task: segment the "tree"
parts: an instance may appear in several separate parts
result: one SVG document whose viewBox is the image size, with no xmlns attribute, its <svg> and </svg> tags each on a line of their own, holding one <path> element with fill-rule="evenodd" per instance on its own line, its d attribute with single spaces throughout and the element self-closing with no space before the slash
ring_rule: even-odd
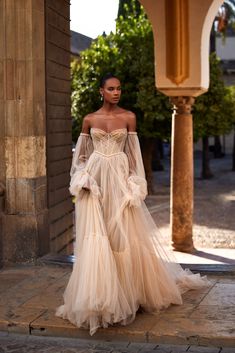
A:
<svg viewBox="0 0 235 353">
<path fill-rule="evenodd" d="M 228 28 L 232 28 L 235 29 L 235 0 L 226 0 L 221 7 L 218 16 L 218 30 L 223 36 L 225 40 L 226 38 L 226 33 Z M 232 170 L 235 170 L 235 127 L 234 130 L 234 139 L 233 156 L 233 160 L 232 164 L 233 164 Z M 232 95 L 234 98 L 234 88 L 231 88 Z M 235 101 L 234 99 L 234 103 L 235 105 Z"/>
<path fill-rule="evenodd" d="M 222 4 L 216 17 L 215 21 L 219 21 L 217 23 L 217 31 L 221 33 L 225 36 L 226 36 L 226 32 L 227 28 L 235 26 L 235 21 L 234 23 L 235 17 L 235 0 L 225 0 L 223 4 Z"/>
<path fill-rule="evenodd" d="M 234 23 L 235 17 L 235 0 L 225 0 L 223 4 L 221 6 L 219 10 L 212 26 L 210 37 L 210 53 L 216 52 L 216 37 L 217 33 L 219 33 L 225 38 L 226 38 L 226 34 L 227 28 L 232 27 L 234 27 L 235 21 Z"/>
<path fill-rule="evenodd" d="M 225 41 L 227 33 L 227 29 L 233 27 L 234 27 L 235 21 L 234 23 L 235 17 L 235 0 L 226 0 L 221 6 L 215 19 L 212 29 L 210 39 L 211 46 L 210 47 L 211 52 L 216 52 L 216 37 L 218 33 L 223 37 L 224 41 Z M 215 158 L 219 158 L 223 156 L 222 152 L 222 148 L 220 140 L 220 136 L 215 136 L 214 151 L 214 156 Z"/>
<path fill-rule="evenodd" d="M 235 122 L 234 120 L 233 132 L 234 136 L 233 134 L 233 146 L 232 163 L 232 170 L 235 171 Z M 231 99 L 233 100 L 234 108 L 235 106 L 235 86 L 230 86 L 229 88 L 231 96 Z"/>
<path fill-rule="evenodd" d="M 76 141 L 79 133 L 80 133 L 84 116 L 93 111 L 97 110 L 101 106 L 99 91 L 99 83 L 102 76 L 105 73 L 114 71 L 116 58 L 118 57 L 118 50 L 115 39 L 115 35 L 111 33 L 109 36 L 100 36 L 91 44 L 90 48 L 82 52 L 80 61 L 73 61 L 71 65 L 72 81 L 72 94 L 71 98 L 72 102 L 72 115 L 74 120 L 73 129 L 73 141 Z"/>
<path fill-rule="evenodd" d="M 227 133 L 231 131 L 235 122 L 234 104 L 234 100 L 231 93 L 231 90 L 227 87 L 224 84 L 218 58 L 216 56 L 214 52 L 210 56 L 210 84 L 208 92 L 198 97 L 194 107 L 194 133 L 195 139 L 201 136 L 205 145 L 206 143 L 206 138 Z M 207 162 L 204 157 L 203 161 L 202 172 L 202 178 L 210 178 L 210 170 L 207 170 L 208 160 Z M 208 146 L 204 146 L 204 151 Z"/>
<path fill-rule="evenodd" d="M 124 18 L 125 18 L 130 15 L 130 13 L 134 14 L 132 13 L 140 14 L 141 10 L 141 6 L 139 1 L 138 0 L 132 1 L 134 0 L 119 0 L 118 17 L 118 18 L 122 16 Z"/>
<path fill-rule="evenodd" d="M 140 137 L 148 187 L 150 193 L 154 193 L 152 178 L 152 159 L 154 150 L 156 147 L 156 138 L 164 138 L 170 136 L 170 132 L 171 110 L 168 98 L 157 90 L 155 86 L 154 59 L 154 45 L 152 29 L 150 24 L 142 8 L 135 7 L 136 1 L 132 1 L 132 5 L 130 9 L 127 4 L 124 6 L 125 16 L 119 16 L 116 29 L 118 45 L 122 53 L 126 53 L 123 57 L 125 61 L 122 65 L 122 70 L 124 85 L 129 87 L 127 94 L 124 98 L 123 105 L 128 106 L 131 102 L 130 109 L 134 109 L 137 116 L 138 124 L 138 130 Z"/>
<path fill-rule="evenodd" d="M 234 25 L 235 13 L 235 0 L 226 0 L 221 6 L 216 17 L 212 26 L 210 37 L 210 54 L 216 53 L 216 37 L 217 33 L 221 33 L 225 39 L 226 35 L 226 31 L 228 27 Z M 202 153 L 202 177 L 206 179 L 212 177 L 213 175 L 210 169 L 209 158 L 209 143 L 208 136 L 203 136 L 202 139 L 203 146 Z M 214 138 L 215 141 L 214 146 L 214 157 L 222 157 L 222 149 L 219 135 L 215 135 Z"/>
<path fill-rule="evenodd" d="M 89 49 L 83 52 L 81 59 L 81 63 L 72 63 L 72 114 L 75 119 L 75 127 L 74 131 L 78 132 L 81 128 L 82 119 L 88 112 L 96 110 L 100 105 L 98 85 L 101 77 L 104 73 L 111 72 L 115 73 L 120 79 L 123 85 L 123 91 L 121 101 L 121 105 L 127 109 L 132 110 L 136 113 L 138 132 L 140 137 L 149 192 L 153 193 L 152 172 L 152 155 L 151 151 L 154 145 L 154 138 L 159 136 L 164 137 L 170 137 L 170 131 L 171 111 L 168 98 L 156 90 L 154 72 L 154 52 L 153 35 L 151 26 L 142 8 L 135 7 L 135 1 L 131 0 L 131 12 L 126 3 L 125 8 L 126 16 L 120 16 L 117 20 L 116 32 L 106 36 L 100 36 L 94 41 Z"/>
</svg>

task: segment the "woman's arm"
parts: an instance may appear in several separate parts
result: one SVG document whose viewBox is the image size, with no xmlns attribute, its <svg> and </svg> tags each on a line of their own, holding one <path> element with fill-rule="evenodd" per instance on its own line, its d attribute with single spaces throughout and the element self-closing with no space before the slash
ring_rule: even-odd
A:
<svg viewBox="0 0 235 353">
<path fill-rule="evenodd" d="M 89 134 L 90 126 L 90 117 L 86 116 L 83 121 L 82 131 L 78 138 L 74 153 L 73 152 L 73 157 L 70 175 L 71 175 L 70 187 L 70 191 L 72 195 L 77 196 L 82 189 L 91 189 L 91 185 L 95 183 L 91 179 L 91 175 L 90 177 L 86 170 L 86 166 L 90 156 L 93 151 L 93 145 L 91 137 Z"/>
<path fill-rule="evenodd" d="M 90 114 L 89 114 L 85 116 L 83 120 L 82 129 L 82 133 L 89 134 L 91 126 L 90 123 L 90 118 L 91 118 Z"/>
<path fill-rule="evenodd" d="M 139 142 L 138 137 L 136 131 L 136 119 L 134 114 L 132 112 L 132 116 L 128 120 L 128 135 L 126 141 L 124 152 L 125 152 L 128 158 L 129 168 L 129 176 L 127 182 L 130 192 L 131 196 L 130 203 L 131 206 L 139 206 L 142 200 L 144 200 L 147 194 L 147 185 L 145 177 L 145 173 L 143 163 Z"/>
<path fill-rule="evenodd" d="M 129 132 L 135 132 L 136 130 L 136 115 L 132 112 L 128 112 L 127 119 L 127 127 Z"/>
</svg>

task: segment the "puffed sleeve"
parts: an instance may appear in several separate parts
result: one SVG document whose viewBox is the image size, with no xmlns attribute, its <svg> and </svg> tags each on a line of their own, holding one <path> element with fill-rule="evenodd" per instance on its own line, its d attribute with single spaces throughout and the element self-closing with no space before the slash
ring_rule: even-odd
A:
<svg viewBox="0 0 235 353">
<path fill-rule="evenodd" d="M 140 147 L 139 140 L 136 132 L 129 132 L 127 138 L 124 151 L 128 157 L 129 167 L 129 176 L 127 180 L 129 190 L 131 197 L 129 203 L 132 206 L 136 206 L 136 207 L 140 206 L 141 202 L 146 198 L 147 194 L 147 183 L 145 178 L 145 174 L 142 157 Z"/>
<path fill-rule="evenodd" d="M 93 145 L 92 140 L 89 134 L 81 133 L 78 138 L 77 142 L 73 156 L 71 169 L 70 174 L 71 178 L 70 185 L 69 189 L 71 194 L 77 197 L 83 188 L 89 189 L 94 195 L 98 196 L 99 192 L 99 189 L 96 182 L 92 176 L 87 172 L 87 165 L 89 158 L 93 151 Z"/>
</svg>

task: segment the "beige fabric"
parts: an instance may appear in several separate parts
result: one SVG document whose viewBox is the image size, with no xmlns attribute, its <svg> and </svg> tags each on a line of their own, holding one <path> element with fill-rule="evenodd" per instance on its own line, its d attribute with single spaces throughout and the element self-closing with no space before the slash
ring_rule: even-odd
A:
<svg viewBox="0 0 235 353">
<path fill-rule="evenodd" d="M 64 295 L 64 305 L 58 308 L 57 315 L 67 319 L 79 327 L 89 328 L 91 335 L 100 327 L 106 327 L 110 324 L 117 323 L 126 324 L 134 320 L 137 311 L 140 305 L 147 311 L 153 312 L 173 304 L 182 304 L 181 294 L 189 289 L 199 288 L 208 284 L 207 280 L 182 269 L 180 265 L 172 261 L 173 256 L 162 248 L 160 242 L 160 234 L 143 200 L 146 196 L 147 189 L 143 165 L 137 133 L 128 133 L 126 129 L 117 129 L 109 133 L 96 128 L 91 128 L 91 135 L 81 134 L 78 140 L 72 163 L 70 192 L 76 196 L 76 262 Z"/>
</svg>

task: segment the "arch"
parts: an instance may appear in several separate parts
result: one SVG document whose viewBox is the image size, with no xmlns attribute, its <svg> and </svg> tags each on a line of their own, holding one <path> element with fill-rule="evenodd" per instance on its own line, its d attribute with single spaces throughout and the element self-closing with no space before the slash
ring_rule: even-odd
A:
<svg viewBox="0 0 235 353">
<path fill-rule="evenodd" d="M 140 0 L 145 9 L 153 28 L 155 47 L 155 63 L 156 85 L 158 89 L 167 95 L 172 96 L 197 96 L 203 93 L 208 89 L 209 81 L 209 39 L 210 31 L 215 15 L 223 1 L 221 0 L 174 0 L 178 15 L 176 14 L 175 19 L 176 27 L 182 28 L 188 32 L 181 44 L 180 44 L 178 36 L 174 35 L 170 36 L 169 29 L 174 31 L 174 28 L 168 27 L 166 17 L 168 12 L 169 4 L 167 0 Z M 180 72 L 184 73 L 181 80 L 173 75 L 168 76 L 167 72 L 175 72 L 176 76 L 179 70 L 174 68 L 177 63 L 174 56 L 167 48 L 176 47 L 178 51 L 182 51 L 182 55 L 186 53 L 186 60 L 182 60 Z M 182 16 L 181 8 L 186 8 L 181 5 L 187 3 L 187 12 L 185 9 Z M 182 25 L 178 24 L 177 21 L 182 22 Z M 186 47 L 183 48 L 179 47 L 182 45 Z M 188 15 L 188 19 L 184 18 Z M 172 70 L 169 66 L 172 65 Z"/>
<path fill-rule="evenodd" d="M 209 49 L 209 41 L 211 29 L 216 15 L 218 12 L 220 6 L 222 5 L 223 1 L 221 0 L 214 0 L 209 8 L 205 18 L 202 30 L 201 39 L 201 46 L 202 50 L 201 51 L 202 61 L 203 63 L 203 58 L 207 58 L 208 57 Z M 202 84 L 203 86 L 208 87 L 209 85 L 209 60 L 206 60 L 202 66 Z M 204 83 L 203 81 L 204 79 L 205 81 Z"/>
</svg>

